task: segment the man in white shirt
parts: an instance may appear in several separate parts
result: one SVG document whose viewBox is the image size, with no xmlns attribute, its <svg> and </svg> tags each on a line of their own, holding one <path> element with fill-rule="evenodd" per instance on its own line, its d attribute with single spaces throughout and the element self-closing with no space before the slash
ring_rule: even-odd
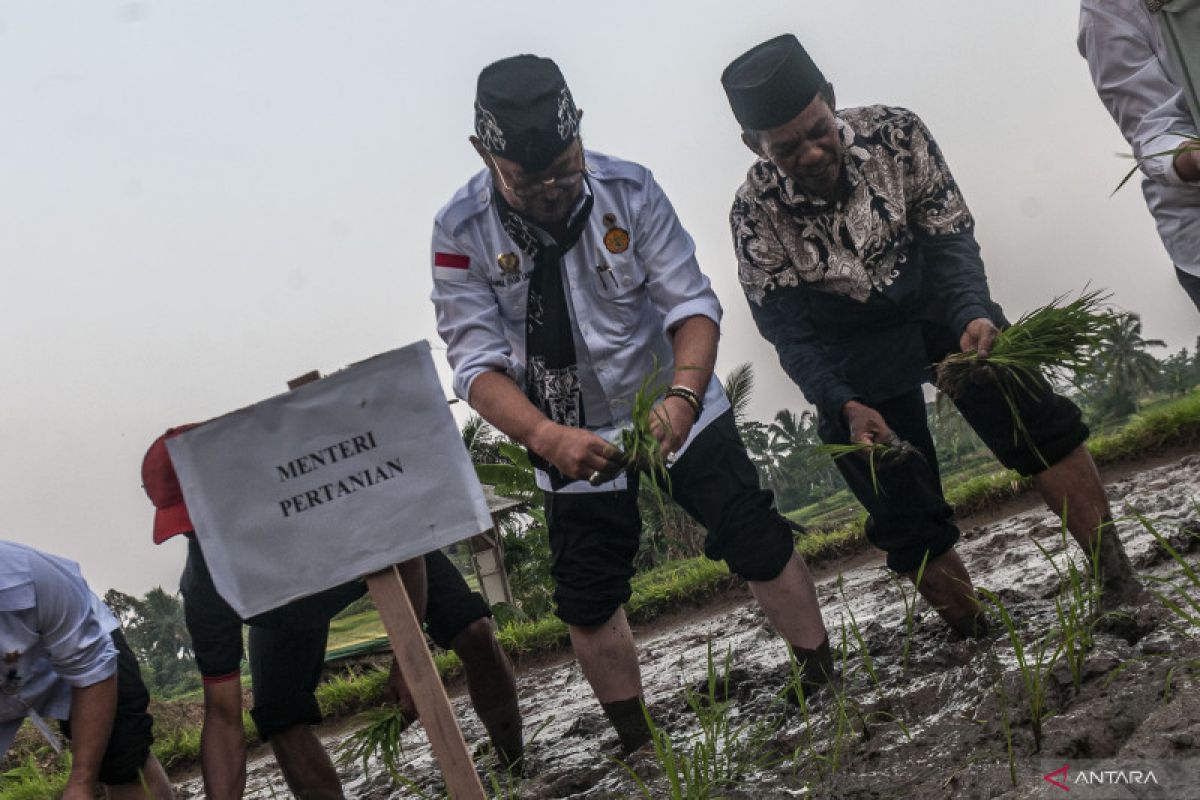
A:
<svg viewBox="0 0 1200 800">
<path fill-rule="evenodd" d="M 1175 265 L 1178 280 L 1200 310 L 1200 140 L 1196 122 L 1189 113 L 1178 61 L 1172 57 L 1164 40 L 1159 18 L 1165 4 L 1159 0 L 1082 0 L 1078 48 L 1085 57 L 1100 98 L 1121 129 L 1141 167 L 1143 193 L 1162 240 Z"/>
<path fill-rule="evenodd" d="M 32 717 L 47 737 L 51 735 L 41 718 L 57 719 L 72 743 L 72 766 L 63 797 L 69 800 L 91 800 L 96 781 L 104 782 L 109 798 L 173 798 L 173 793 L 160 763 L 150 751 L 152 719 L 146 712 L 149 699 L 134 656 L 120 632 L 117 620 L 87 585 L 76 563 L 19 544 L 0 541 L 0 681 L 0 755 L 7 751 L 24 718 Z"/>
<path fill-rule="evenodd" d="M 713 373 L 721 314 L 720 304 L 695 260 L 694 245 L 650 172 L 642 166 L 584 149 L 579 133 L 581 113 L 554 62 L 525 54 L 496 62 L 480 72 L 472 143 L 485 165 L 437 215 L 433 236 L 433 294 L 440 336 L 447 342 L 456 393 L 496 427 L 529 449 L 545 499 L 558 616 L 567 623 L 579 664 L 628 752 L 647 741 L 636 650 L 622 604 L 628 599 L 641 526 L 637 508 L 638 472 L 623 470 L 621 451 L 610 442 L 630 422 L 634 396 L 649 374 L 670 385 L 651 418 L 662 455 L 673 456 L 669 489 L 677 501 L 709 530 L 704 552 L 746 579 L 771 622 L 793 647 L 811 689 L 827 681 L 833 665 L 810 574 L 795 552 L 789 524 L 774 510 L 738 437 L 728 400 Z"/>
</svg>

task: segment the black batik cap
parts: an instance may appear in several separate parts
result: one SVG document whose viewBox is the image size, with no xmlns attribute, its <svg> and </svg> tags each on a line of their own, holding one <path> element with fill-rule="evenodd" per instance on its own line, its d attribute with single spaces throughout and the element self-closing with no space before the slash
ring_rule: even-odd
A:
<svg viewBox="0 0 1200 800">
<path fill-rule="evenodd" d="M 802 112 L 827 83 L 824 76 L 794 35 L 784 34 L 755 46 L 730 63 L 722 73 L 721 80 L 735 117 L 745 130 L 768 130 L 786 123 Z"/>
<path fill-rule="evenodd" d="M 511 160 L 530 172 L 544 170 L 579 134 L 579 114 L 561 71 L 552 60 L 532 55 L 518 55 L 495 62 L 482 70 L 478 78 L 475 105 L 475 133 L 487 151 Z"/>
</svg>

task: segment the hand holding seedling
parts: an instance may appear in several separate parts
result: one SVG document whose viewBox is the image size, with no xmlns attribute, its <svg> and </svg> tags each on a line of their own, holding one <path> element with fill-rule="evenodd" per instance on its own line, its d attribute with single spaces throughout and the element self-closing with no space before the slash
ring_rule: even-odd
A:
<svg viewBox="0 0 1200 800">
<path fill-rule="evenodd" d="M 849 428 L 851 443 L 865 446 L 859 454 L 861 458 L 869 458 L 874 444 L 892 444 L 899 441 L 899 437 L 887 424 L 878 411 L 856 400 L 851 400 L 844 405 L 843 412 Z"/>
<path fill-rule="evenodd" d="M 1182 180 L 1193 183 L 1200 180 L 1200 140 L 1193 140 L 1184 145 L 1177 150 L 1173 161 L 1175 169 Z"/>
<path fill-rule="evenodd" d="M 679 448 L 687 438 L 696 420 L 694 410 L 688 402 L 678 397 L 670 396 L 657 403 L 651 412 L 650 423 L 652 433 L 659 444 L 661 456 L 665 459 Z"/>
<path fill-rule="evenodd" d="M 588 430 L 561 425 L 546 420 L 545 424 L 541 425 L 530 442 L 530 447 L 566 476 L 577 479 L 588 480 L 594 484 L 605 482 L 615 476 L 622 468 L 622 454 L 620 450 L 596 434 Z"/>
<path fill-rule="evenodd" d="M 975 319 L 968 323 L 960 338 L 960 350 L 965 353 L 973 351 L 977 353 L 980 358 L 987 358 L 990 354 L 994 342 L 1000 331 L 991 320 L 985 317 Z"/>
</svg>

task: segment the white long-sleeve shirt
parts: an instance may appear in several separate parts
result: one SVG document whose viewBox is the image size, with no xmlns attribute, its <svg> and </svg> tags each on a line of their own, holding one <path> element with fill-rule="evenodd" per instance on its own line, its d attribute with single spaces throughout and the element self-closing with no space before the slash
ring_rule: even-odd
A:
<svg viewBox="0 0 1200 800">
<path fill-rule="evenodd" d="M 14 542 L 0 541 L 0 755 L 6 752 L 19 726 L 31 708 L 46 718 L 69 719 L 72 688 L 89 686 L 109 678 L 117 670 L 117 651 L 110 635 L 119 625 L 112 613 L 89 589 L 76 563 Z"/>
<path fill-rule="evenodd" d="M 1153 156 L 1178 147 L 1188 139 L 1200 137 L 1188 111 L 1182 85 L 1156 20 L 1141 0 L 1082 0 L 1078 41 L 1079 50 L 1087 60 L 1094 83 L 1103 102 L 1141 162 L 1143 193 L 1167 252 L 1179 269 L 1200 277 L 1200 182 L 1186 182 L 1178 174 L 1170 156 Z"/>
<path fill-rule="evenodd" d="M 633 398 L 646 375 L 657 365 L 662 381 L 670 378 L 674 360 L 667 332 L 689 316 L 706 316 L 719 325 L 723 310 L 696 260 L 694 242 L 681 225 L 667 197 L 646 167 L 588 150 L 588 181 L 584 188 L 593 194 L 594 206 L 580 239 L 563 258 L 563 279 L 574 337 L 580 384 L 589 427 L 606 438 L 630 419 Z M 491 175 L 484 169 L 463 186 L 436 216 L 433 237 L 433 293 L 439 333 L 447 345 L 456 394 L 466 401 L 475 378 L 487 371 L 502 371 L 522 387 L 525 380 L 525 317 L 532 263 L 505 230 L 493 204 Z M 730 406 L 715 376 L 705 392 L 704 412 L 680 454 L 696 434 Z M 612 483 L 593 488 L 586 482 L 571 483 L 567 491 L 611 490 L 624 487 L 624 473 Z M 619 244 L 607 237 L 616 228 L 628 237 Z M 539 484 L 549 486 L 539 470 Z"/>
</svg>

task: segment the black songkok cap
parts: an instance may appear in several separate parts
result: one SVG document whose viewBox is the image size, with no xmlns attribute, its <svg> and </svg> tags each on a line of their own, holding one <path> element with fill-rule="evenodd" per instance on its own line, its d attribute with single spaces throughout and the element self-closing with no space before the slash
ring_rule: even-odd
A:
<svg viewBox="0 0 1200 800">
<path fill-rule="evenodd" d="M 519 55 L 498 61 L 484 68 L 478 78 L 475 105 L 475 133 L 487 151 L 516 162 L 527 171 L 538 171 L 546 168 L 578 135 L 579 115 L 562 73 L 552 60 L 531 55 Z"/>
<path fill-rule="evenodd" d="M 794 35 L 784 34 L 756 46 L 733 61 L 722 73 L 721 81 L 735 116 L 745 130 L 769 130 L 788 122 L 800 113 L 826 85 L 826 79 Z"/>
</svg>

